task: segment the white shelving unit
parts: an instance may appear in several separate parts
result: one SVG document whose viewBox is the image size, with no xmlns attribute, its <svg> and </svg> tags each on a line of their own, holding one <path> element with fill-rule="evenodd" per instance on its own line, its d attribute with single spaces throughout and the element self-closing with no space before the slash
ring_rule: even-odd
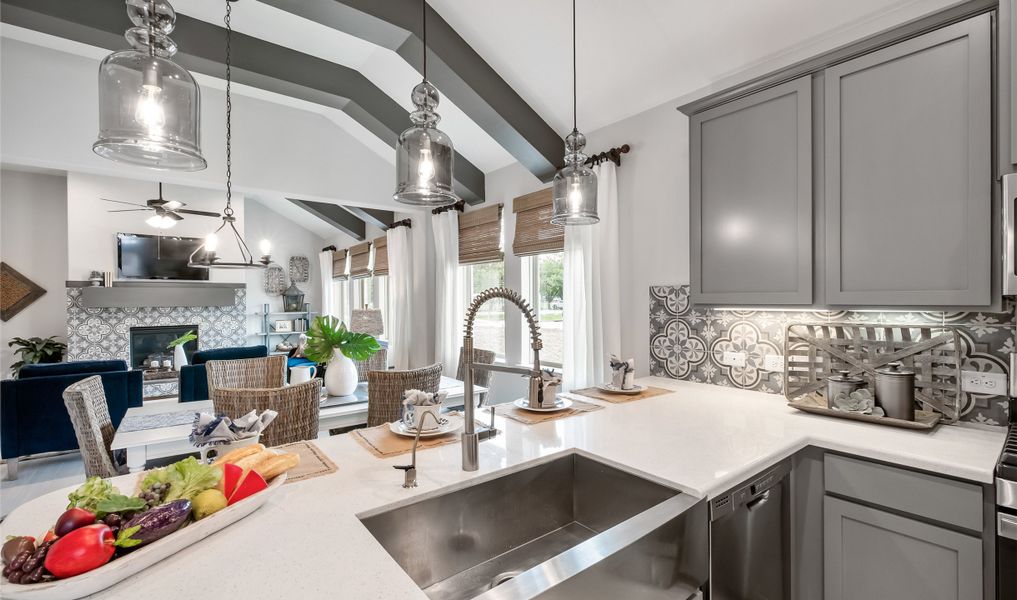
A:
<svg viewBox="0 0 1017 600">
<path fill-rule="evenodd" d="M 288 320 L 296 322 L 303 319 L 308 327 L 316 313 L 309 311 L 270 311 L 270 304 L 264 304 L 260 312 L 252 313 L 248 316 L 260 316 L 261 330 L 257 332 L 249 333 L 247 337 L 258 337 L 269 350 L 270 354 L 286 354 L 274 350 L 276 344 L 280 341 L 285 341 L 292 336 L 297 336 L 307 330 L 284 332 L 272 331 L 272 324 L 277 320 Z"/>
</svg>

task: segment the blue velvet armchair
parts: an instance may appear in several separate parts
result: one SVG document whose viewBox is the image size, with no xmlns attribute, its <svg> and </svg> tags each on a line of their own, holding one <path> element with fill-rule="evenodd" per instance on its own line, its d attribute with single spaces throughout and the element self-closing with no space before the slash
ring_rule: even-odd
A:
<svg viewBox="0 0 1017 600">
<path fill-rule="evenodd" d="M 51 452 L 74 450 L 78 448 L 77 438 L 63 401 L 62 393 L 69 385 L 93 375 L 101 377 L 111 420 L 114 427 L 118 426 L 129 407 L 141 407 L 143 379 L 141 371 L 128 369 L 124 360 L 109 360 L 30 365 L 22 367 L 16 380 L 0 381 L 0 456 L 7 461 L 9 478 L 16 478 L 18 459 L 23 456 Z"/>
<path fill-rule="evenodd" d="M 181 368 L 179 376 L 179 387 L 178 395 L 181 402 L 205 400 L 209 399 L 209 394 L 205 364 L 208 360 L 232 360 L 237 359 L 260 358 L 268 356 L 268 350 L 265 345 L 256 346 L 214 349 L 195 352 L 191 360 L 191 364 Z"/>
</svg>

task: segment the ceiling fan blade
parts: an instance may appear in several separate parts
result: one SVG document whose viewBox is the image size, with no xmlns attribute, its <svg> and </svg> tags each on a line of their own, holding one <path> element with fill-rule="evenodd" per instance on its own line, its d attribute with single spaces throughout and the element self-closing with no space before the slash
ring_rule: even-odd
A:
<svg viewBox="0 0 1017 600">
<path fill-rule="evenodd" d="M 146 212 L 151 209 L 145 208 L 139 208 L 137 209 L 125 209 L 111 210 L 106 212 L 112 213 L 125 212 Z"/>
<path fill-rule="evenodd" d="M 176 212 L 167 210 L 163 215 L 171 218 L 177 221 L 180 221 L 184 219 L 181 215 L 177 214 Z"/>
<path fill-rule="evenodd" d="M 142 207 L 146 207 L 146 205 L 137 203 L 110 199 L 104 198 L 99 199 L 108 202 L 124 204 L 134 206 Z"/>
<path fill-rule="evenodd" d="M 181 209 L 174 212 L 210 217 L 219 218 L 221 217 L 220 213 L 205 211 L 186 209 Z"/>
</svg>

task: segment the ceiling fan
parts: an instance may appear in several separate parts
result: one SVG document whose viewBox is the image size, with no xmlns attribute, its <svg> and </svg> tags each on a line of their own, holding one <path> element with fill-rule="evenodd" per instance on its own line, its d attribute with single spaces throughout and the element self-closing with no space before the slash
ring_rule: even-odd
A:
<svg viewBox="0 0 1017 600">
<path fill-rule="evenodd" d="M 100 199 L 109 202 L 134 206 L 140 208 L 110 210 L 111 213 L 120 212 L 153 211 L 156 213 L 146 220 L 147 225 L 161 229 L 168 229 L 174 226 L 177 221 L 183 220 L 182 214 L 186 214 L 216 218 L 221 218 L 220 213 L 207 211 L 184 209 L 185 204 L 179 201 L 163 199 L 162 185 L 160 181 L 158 198 L 147 200 L 144 204 L 101 198 Z"/>
</svg>

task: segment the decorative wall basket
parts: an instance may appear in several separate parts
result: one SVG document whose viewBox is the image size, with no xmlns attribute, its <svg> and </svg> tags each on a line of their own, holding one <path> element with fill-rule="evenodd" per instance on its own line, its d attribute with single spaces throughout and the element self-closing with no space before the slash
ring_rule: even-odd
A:
<svg viewBox="0 0 1017 600">
<path fill-rule="evenodd" d="M 286 274 L 284 270 L 280 265 L 273 263 L 266 268 L 264 272 L 264 291 L 268 294 L 274 296 L 281 296 L 287 287 L 286 280 Z"/>
<path fill-rule="evenodd" d="M 6 322 L 34 302 L 47 291 L 10 266 L 6 263 L 0 263 L 0 320 Z"/>
<path fill-rule="evenodd" d="M 292 256 L 289 260 L 289 276 L 291 281 L 295 283 L 306 283 L 309 279 L 309 259 L 304 256 Z"/>
</svg>

